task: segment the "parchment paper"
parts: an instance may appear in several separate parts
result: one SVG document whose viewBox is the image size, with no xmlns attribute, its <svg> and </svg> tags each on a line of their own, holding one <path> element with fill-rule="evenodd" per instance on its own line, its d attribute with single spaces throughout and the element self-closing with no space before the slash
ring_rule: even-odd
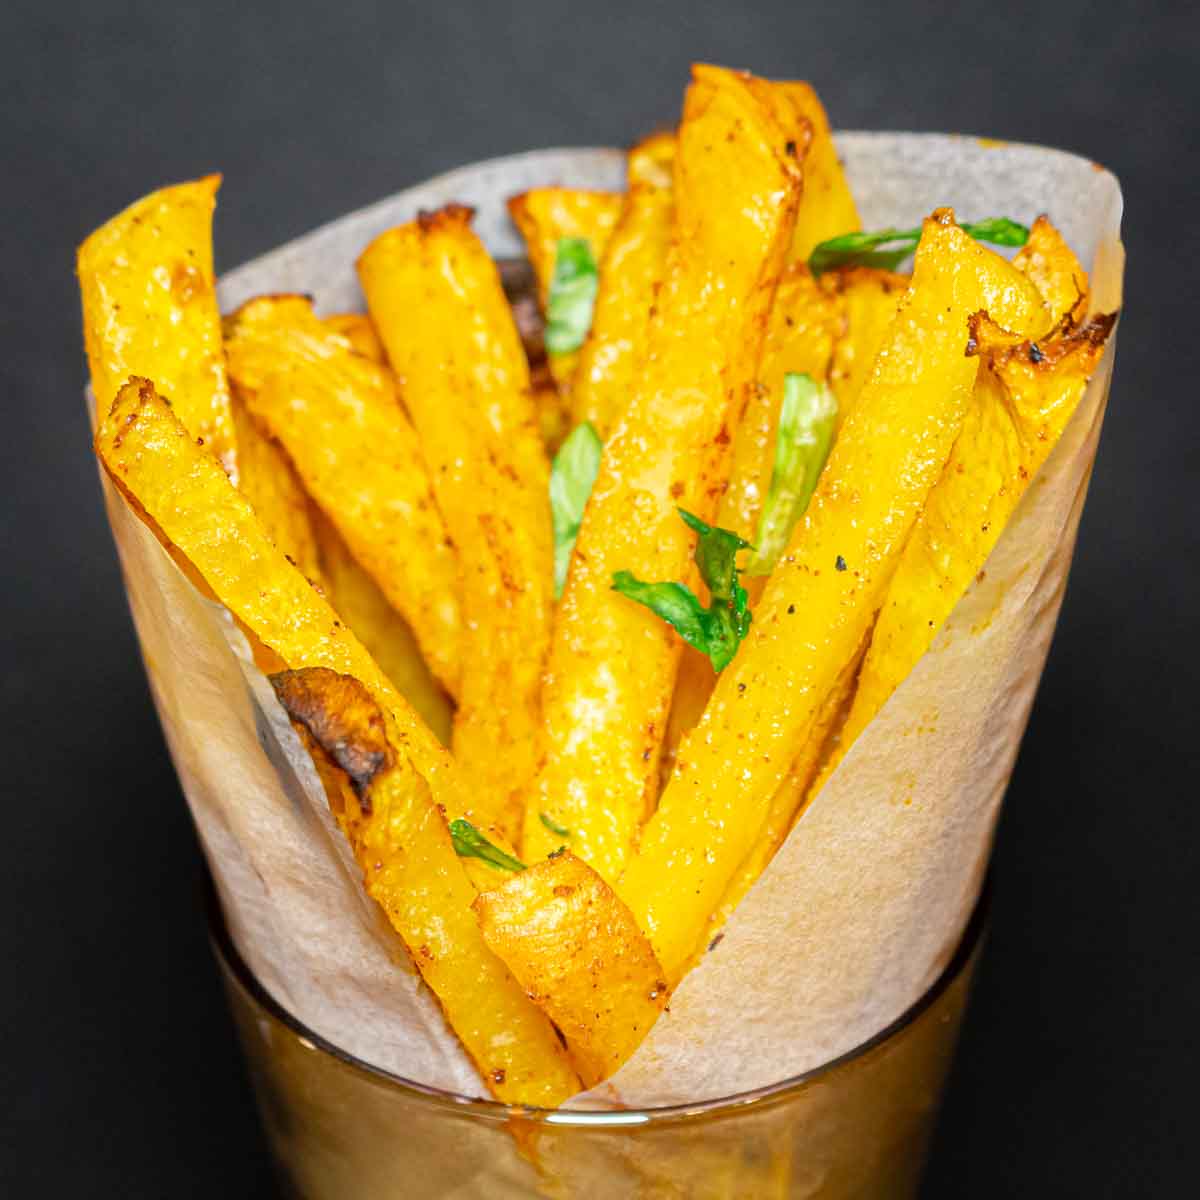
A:
<svg viewBox="0 0 1200 1200">
<path fill-rule="evenodd" d="M 910 1007 L 950 958 L 978 894 L 997 815 L 1058 613 L 1103 412 L 1112 358 L 1111 344 L 1103 366 L 1053 455 L 1032 485 L 990 560 L 921 663 L 851 750 L 728 924 L 718 947 L 681 983 L 663 1017 L 628 1064 L 583 1105 L 692 1103 L 762 1086 L 810 1069 L 862 1042 Z M 237 946 L 259 979 L 300 1021 L 357 1057 L 420 1083 L 472 1096 L 486 1092 L 389 928 L 367 898 L 312 768 L 227 613 L 200 596 L 105 480 L 106 499 L 155 703 Z M 945 136 L 850 133 L 837 139 L 866 227 L 915 224 L 937 205 L 952 204 L 963 220 L 1003 214 L 1027 222 L 1046 210 L 1091 270 L 1101 309 L 1119 304 L 1121 195 L 1115 178 L 1092 163 L 1060 152 Z M 353 261 L 376 233 L 452 199 L 477 206 L 476 228 L 497 257 L 522 251 L 503 206 L 507 195 L 541 183 L 620 188 L 625 160 L 616 150 L 544 150 L 465 167 L 332 223 L 228 274 L 218 288 L 223 310 L 261 292 L 307 291 L 321 312 L 363 308 Z"/>
</svg>

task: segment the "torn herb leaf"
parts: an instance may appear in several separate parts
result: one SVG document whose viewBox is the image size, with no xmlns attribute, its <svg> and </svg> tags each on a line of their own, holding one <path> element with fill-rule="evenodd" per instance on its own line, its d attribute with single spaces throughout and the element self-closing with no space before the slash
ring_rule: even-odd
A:
<svg viewBox="0 0 1200 1200">
<path fill-rule="evenodd" d="M 759 525 L 756 553 L 747 565 L 747 573 L 768 576 L 786 548 L 795 527 L 807 508 L 831 448 L 838 411 L 837 400 L 825 382 L 818 383 L 808 374 L 786 373 L 781 403 L 772 474 Z"/>
<path fill-rule="evenodd" d="M 595 298 L 598 287 L 598 268 L 587 238 L 565 237 L 558 240 L 554 268 L 548 293 L 544 341 L 547 351 L 552 354 L 565 354 L 576 350 L 583 344 L 591 325 Z"/>
<path fill-rule="evenodd" d="M 458 856 L 479 858 L 494 868 L 517 872 L 525 870 L 527 865 L 494 845 L 469 822 L 460 818 L 450 822 L 449 829 L 454 849 Z"/>
<path fill-rule="evenodd" d="M 808 265 L 814 276 L 839 267 L 862 266 L 894 271 L 914 252 L 922 233 L 919 227 L 907 230 L 887 229 L 874 232 L 858 232 L 841 235 L 818 244 L 811 253 Z M 1000 246 L 1015 247 L 1023 246 L 1029 237 L 1029 228 L 1009 218 L 995 217 L 961 225 L 962 230 L 977 240 Z"/>
<path fill-rule="evenodd" d="M 707 608 L 687 586 L 677 582 L 643 582 L 628 571 L 615 572 L 612 587 L 623 595 L 649 608 L 674 628 L 686 642 L 709 657 L 716 672 L 722 670 L 732 659 L 751 624 L 747 591 L 740 585 L 736 556 L 741 549 L 754 549 L 749 543 L 731 531 L 709 525 L 685 510 L 679 509 L 680 517 L 699 535 L 694 553 L 694 560 L 710 593 L 711 603 Z"/>
<path fill-rule="evenodd" d="M 550 478 L 550 497 L 554 542 L 555 596 L 561 596 L 566 580 L 570 558 L 580 528 L 582 517 L 598 471 L 602 450 L 602 442 L 591 422 L 584 422 L 575 428 L 562 444 L 554 458 Z"/>
</svg>

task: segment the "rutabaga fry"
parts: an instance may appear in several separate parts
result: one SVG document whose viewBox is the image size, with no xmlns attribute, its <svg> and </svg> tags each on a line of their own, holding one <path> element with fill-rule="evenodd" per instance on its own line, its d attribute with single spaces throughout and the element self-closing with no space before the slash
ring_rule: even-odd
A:
<svg viewBox="0 0 1200 1200">
<path fill-rule="evenodd" d="M 668 988 L 652 948 L 625 905 L 595 871 L 568 850 L 562 850 L 480 893 L 473 905 L 487 946 L 506 964 L 532 1001 L 550 1017 L 562 1033 L 585 1086 L 591 1087 L 610 1076 L 632 1055 L 667 1003 Z"/>
<path fill-rule="evenodd" d="M 275 675 L 271 681 L 291 720 L 308 736 L 305 740 L 328 787 L 332 773 L 328 762 L 319 763 L 324 753 L 352 784 L 329 798 L 361 869 L 367 893 L 381 906 L 491 1092 L 507 1103 L 554 1107 L 578 1091 L 578 1081 L 552 1025 L 527 998 L 522 985 L 486 945 L 470 907 L 476 895 L 454 851 L 446 823 L 433 802 L 428 785 L 405 756 L 396 753 L 388 741 L 383 716 L 368 690 L 357 680 L 321 667 Z"/>
<path fill-rule="evenodd" d="M 643 138 L 629 149 L 627 159 L 627 174 L 630 191 L 636 183 L 663 189 L 668 189 L 672 186 L 677 139 L 675 130 L 660 130 Z"/>
<path fill-rule="evenodd" d="M 312 525 L 319 548 L 322 585 L 333 607 L 362 643 L 388 679 L 412 706 L 444 745 L 450 745 L 452 706 L 426 664 L 411 628 L 386 597 L 372 578 L 357 562 L 328 518 L 314 508 L 312 512 Z"/>
<path fill-rule="evenodd" d="M 474 812 L 472 793 L 447 750 L 395 688 L 335 611 L 269 539 L 246 499 L 231 484 L 214 458 L 199 448 L 149 381 L 135 379 L 122 390 L 96 433 L 95 450 L 110 477 L 190 571 L 240 623 L 290 670 L 318 665 L 360 679 L 386 714 L 391 745 L 407 754 L 432 788 L 434 800 L 450 819 L 464 815 L 485 826 L 487 822 Z"/>
<path fill-rule="evenodd" d="M 619 873 L 653 797 L 657 761 L 681 643 L 658 616 L 612 590 L 614 573 L 627 570 L 642 581 L 679 580 L 690 575 L 693 538 L 677 512 L 682 507 L 708 520 L 720 493 L 731 428 L 757 370 L 768 309 L 789 241 L 799 190 L 799 165 L 790 152 L 791 137 L 747 75 L 697 66 L 686 98 L 678 148 L 675 223 L 668 271 L 656 305 L 645 366 L 635 377 L 635 392 L 607 445 L 581 528 L 557 618 L 546 680 L 538 778 L 526 811 L 524 849 L 535 859 L 558 845 L 540 820 L 541 812 L 574 831 L 573 849 L 610 882 Z"/>
<path fill-rule="evenodd" d="M 382 234 L 359 258 L 359 273 L 368 303 L 395 369 L 404 381 L 404 398 L 421 438 L 439 504 L 460 557 L 463 578 L 464 660 L 472 665 L 463 678 L 454 730 L 454 753 L 477 788 L 477 806 L 512 839 L 520 832 L 523 799 L 533 773 L 533 739 L 539 723 L 539 694 L 553 607 L 553 546 L 548 489 L 549 468 L 532 407 L 526 359 L 495 266 L 470 227 L 471 210 L 453 206 Z"/>
<path fill-rule="evenodd" d="M 133 375 L 153 378 L 191 435 L 202 440 L 231 474 L 235 474 L 235 436 L 221 343 L 220 319 L 214 288 L 212 237 L 212 216 L 221 176 L 213 175 L 198 180 L 168 187 L 144 197 L 91 234 L 79 248 L 77 266 L 83 309 L 85 342 L 96 399 L 97 419 L 109 411 L 119 389 Z"/>
<path fill-rule="evenodd" d="M 811 139 L 804 162 L 804 188 L 797 214 L 791 257 L 795 262 L 806 262 L 814 247 L 829 238 L 860 229 L 859 218 L 850 188 L 840 163 L 826 112 L 815 90 L 808 82 L 786 81 L 773 85 L 786 94 L 801 116 L 811 126 Z"/>
<path fill-rule="evenodd" d="M 399 401 L 393 376 L 387 369 L 352 351 L 346 339 L 327 328 L 304 297 L 263 297 L 249 302 L 226 320 L 229 371 L 252 415 L 283 445 L 310 495 L 334 524 L 355 557 L 413 629 L 432 669 L 451 693 L 459 688 L 461 669 L 462 619 L 459 604 L 459 563 L 436 503 L 420 441 Z"/>
<path fill-rule="evenodd" d="M 581 239 L 586 242 L 593 262 L 600 262 L 623 206 L 623 196 L 618 193 L 556 187 L 535 188 L 509 199 L 508 206 L 511 217 L 525 240 L 528 256 L 537 278 L 540 303 L 546 313 L 559 256 L 560 244 L 564 239 Z M 576 351 L 553 352 L 549 353 L 549 366 L 556 385 L 565 396 L 570 391 L 578 360 Z"/>
<path fill-rule="evenodd" d="M 626 196 L 625 206 L 600 261 L 599 282 L 590 334 L 581 350 L 569 399 L 576 423 L 590 421 L 603 437 L 612 429 L 633 390 L 635 374 L 644 358 L 650 325 L 649 313 L 665 271 L 673 204 L 670 190 L 635 181 Z"/>
<path fill-rule="evenodd" d="M 1088 310 L 1089 298 L 1089 282 L 1087 273 L 1061 235 L 1044 214 L 1038 217 L 1030 228 L 1028 240 L 1013 259 L 1013 265 L 1030 279 L 1042 295 L 1057 323 L 1065 323 L 1069 329 L 1080 325 Z"/>
<path fill-rule="evenodd" d="M 259 429 L 236 393 L 232 398 L 232 412 L 236 437 L 238 469 L 237 487 L 249 501 L 259 521 L 272 541 L 312 583 L 323 582 L 321 559 L 313 524 L 313 512 L 311 503 L 286 454 L 279 445 Z"/>
<path fill-rule="evenodd" d="M 386 364 L 386 353 L 372 322 L 365 313 L 343 313 L 326 316 L 323 321 L 330 329 L 346 338 L 355 352 L 379 364 Z"/>
<path fill-rule="evenodd" d="M 809 789 L 812 780 L 840 743 L 839 736 L 853 699 L 858 672 L 867 646 L 865 637 L 860 649 L 845 666 L 823 704 L 804 746 L 771 799 L 764 825 L 746 857 L 736 871 L 719 904 L 711 915 L 703 939 L 708 946 L 767 866 L 787 836 L 811 796 Z"/>
<path fill-rule="evenodd" d="M 910 281 L 908 276 L 868 267 L 853 267 L 825 272 L 819 279 L 819 287 L 837 306 L 841 316 L 841 324 L 829 369 L 829 381 L 838 402 L 840 420 L 844 421 L 854 407 L 865 383 L 872 371 L 876 357 Z"/>
<path fill-rule="evenodd" d="M 539 298 L 544 311 L 553 277 L 559 241 L 564 238 L 582 238 L 588 242 L 594 259 L 600 260 L 622 210 L 624 199 L 622 193 L 555 187 L 534 188 L 509 199 L 508 210 L 526 245 L 528 257 L 537 278 Z"/>
<path fill-rule="evenodd" d="M 874 620 L 908 533 L 948 455 L 970 398 L 978 361 L 965 355 L 969 315 L 986 308 L 1012 327 L 1041 334 L 1046 312 L 1037 291 L 1011 265 L 961 232 L 948 209 L 926 221 L 911 286 L 857 406 L 841 429 L 813 500 L 764 591 L 747 638 L 733 662 L 721 675 L 699 725 L 682 743 L 675 771 L 617 887 L 655 948 L 671 983 L 677 981 L 701 946 L 708 920 L 762 828 L 772 799 L 810 733 L 822 706 Z"/>
<path fill-rule="evenodd" d="M 1102 356 L 1115 316 L 1096 317 L 1078 330 L 1039 343 L 1008 335 L 981 313 L 972 318 L 970 351 L 981 363 L 972 400 L 942 476 L 933 489 L 903 551 L 879 615 L 836 755 L 825 765 L 821 782 L 920 659 L 971 582 L 984 568 L 986 560 L 1027 487 L 1061 436 Z"/>
</svg>

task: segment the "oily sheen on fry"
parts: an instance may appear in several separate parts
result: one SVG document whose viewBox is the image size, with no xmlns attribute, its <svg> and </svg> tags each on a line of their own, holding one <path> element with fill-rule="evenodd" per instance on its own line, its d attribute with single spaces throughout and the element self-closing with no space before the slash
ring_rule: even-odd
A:
<svg viewBox="0 0 1200 1200">
<path fill-rule="evenodd" d="M 926 221 L 910 288 L 858 404 L 843 426 L 812 502 L 766 587 L 750 632 L 733 662 L 721 675 L 700 723 L 681 745 L 676 768 L 617 888 L 653 944 L 672 984 L 681 976 L 696 952 L 709 918 L 764 825 L 771 801 L 811 730 L 826 697 L 871 625 L 908 532 L 945 461 L 971 396 L 978 361 L 965 355 L 969 316 L 982 308 L 994 311 L 1010 326 L 1041 333 L 1047 312 L 1035 288 L 1009 264 L 962 233 L 947 209 Z"/>
<path fill-rule="evenodd" d="M 675 223 L 666 276 L 651 321 L 647 357 L 624 415 L 607 444 L 579 534 L 557 616 L 543 697 L 544 716 L 539 748 L 540 772 L 525 816 L 525 848 L 531 858 L 557 847 L 540 814 L 573 831 L 572 849 L 608 880 L 616 879 L 651 801 L 660 745 L 681 642 L 656 616 L 611 590 L 614 571 L 629 570 L 643 580 L 683 579 L 689 571 L 693 537 L 678 516 L 679 506 L 709 518 L 721 488 L 732 420 L 755 373 L 770 301 L 792 231 L 800 180 L 790 133 L 747 76 L 711 68 L 697 68 L 686 98 L 677 154 Z"/>
</svg>

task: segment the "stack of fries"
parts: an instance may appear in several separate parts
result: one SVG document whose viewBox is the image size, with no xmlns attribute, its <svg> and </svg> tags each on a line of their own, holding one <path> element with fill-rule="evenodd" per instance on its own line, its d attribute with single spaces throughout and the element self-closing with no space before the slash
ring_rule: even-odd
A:
<svg viewBox="0 0 1200 1200">
<path fill-rule="evenodd" d="M 97 409 L 96 453 L 113 482 L 197 586 L 233 614 L 316 767 L 369 894 L 385 913 L 494 1096 L 507 1102 L 551 1107 L 609 1077 L 629 1058 L 838 762 L 924 653 L 987 557 L 1086 390 L 1116 316 L 1088 316 L 1088 276 L 1053 225 L 989 217 L 964 225 L 940 208 L 918 230 L 863 233 L 822 106 L 810 86 L 697 65 L 676 131 L 650 136 L 630 150 L 625 193 L 536 188 L 509 202 L 532 268 L 492 262 L 463 206 L 451 205 L 384 233 L 363 249 L 357 268 L 369 314 L 318 315 L 303 295 L 261 295 L 221 318 L 214 291 L 211 229 L 217 176 L 148 195 L 90 236 L 78 253 L 86 339 Z M 985 245 L 1020 246 L 1011 262 Z"/>
</svg>

